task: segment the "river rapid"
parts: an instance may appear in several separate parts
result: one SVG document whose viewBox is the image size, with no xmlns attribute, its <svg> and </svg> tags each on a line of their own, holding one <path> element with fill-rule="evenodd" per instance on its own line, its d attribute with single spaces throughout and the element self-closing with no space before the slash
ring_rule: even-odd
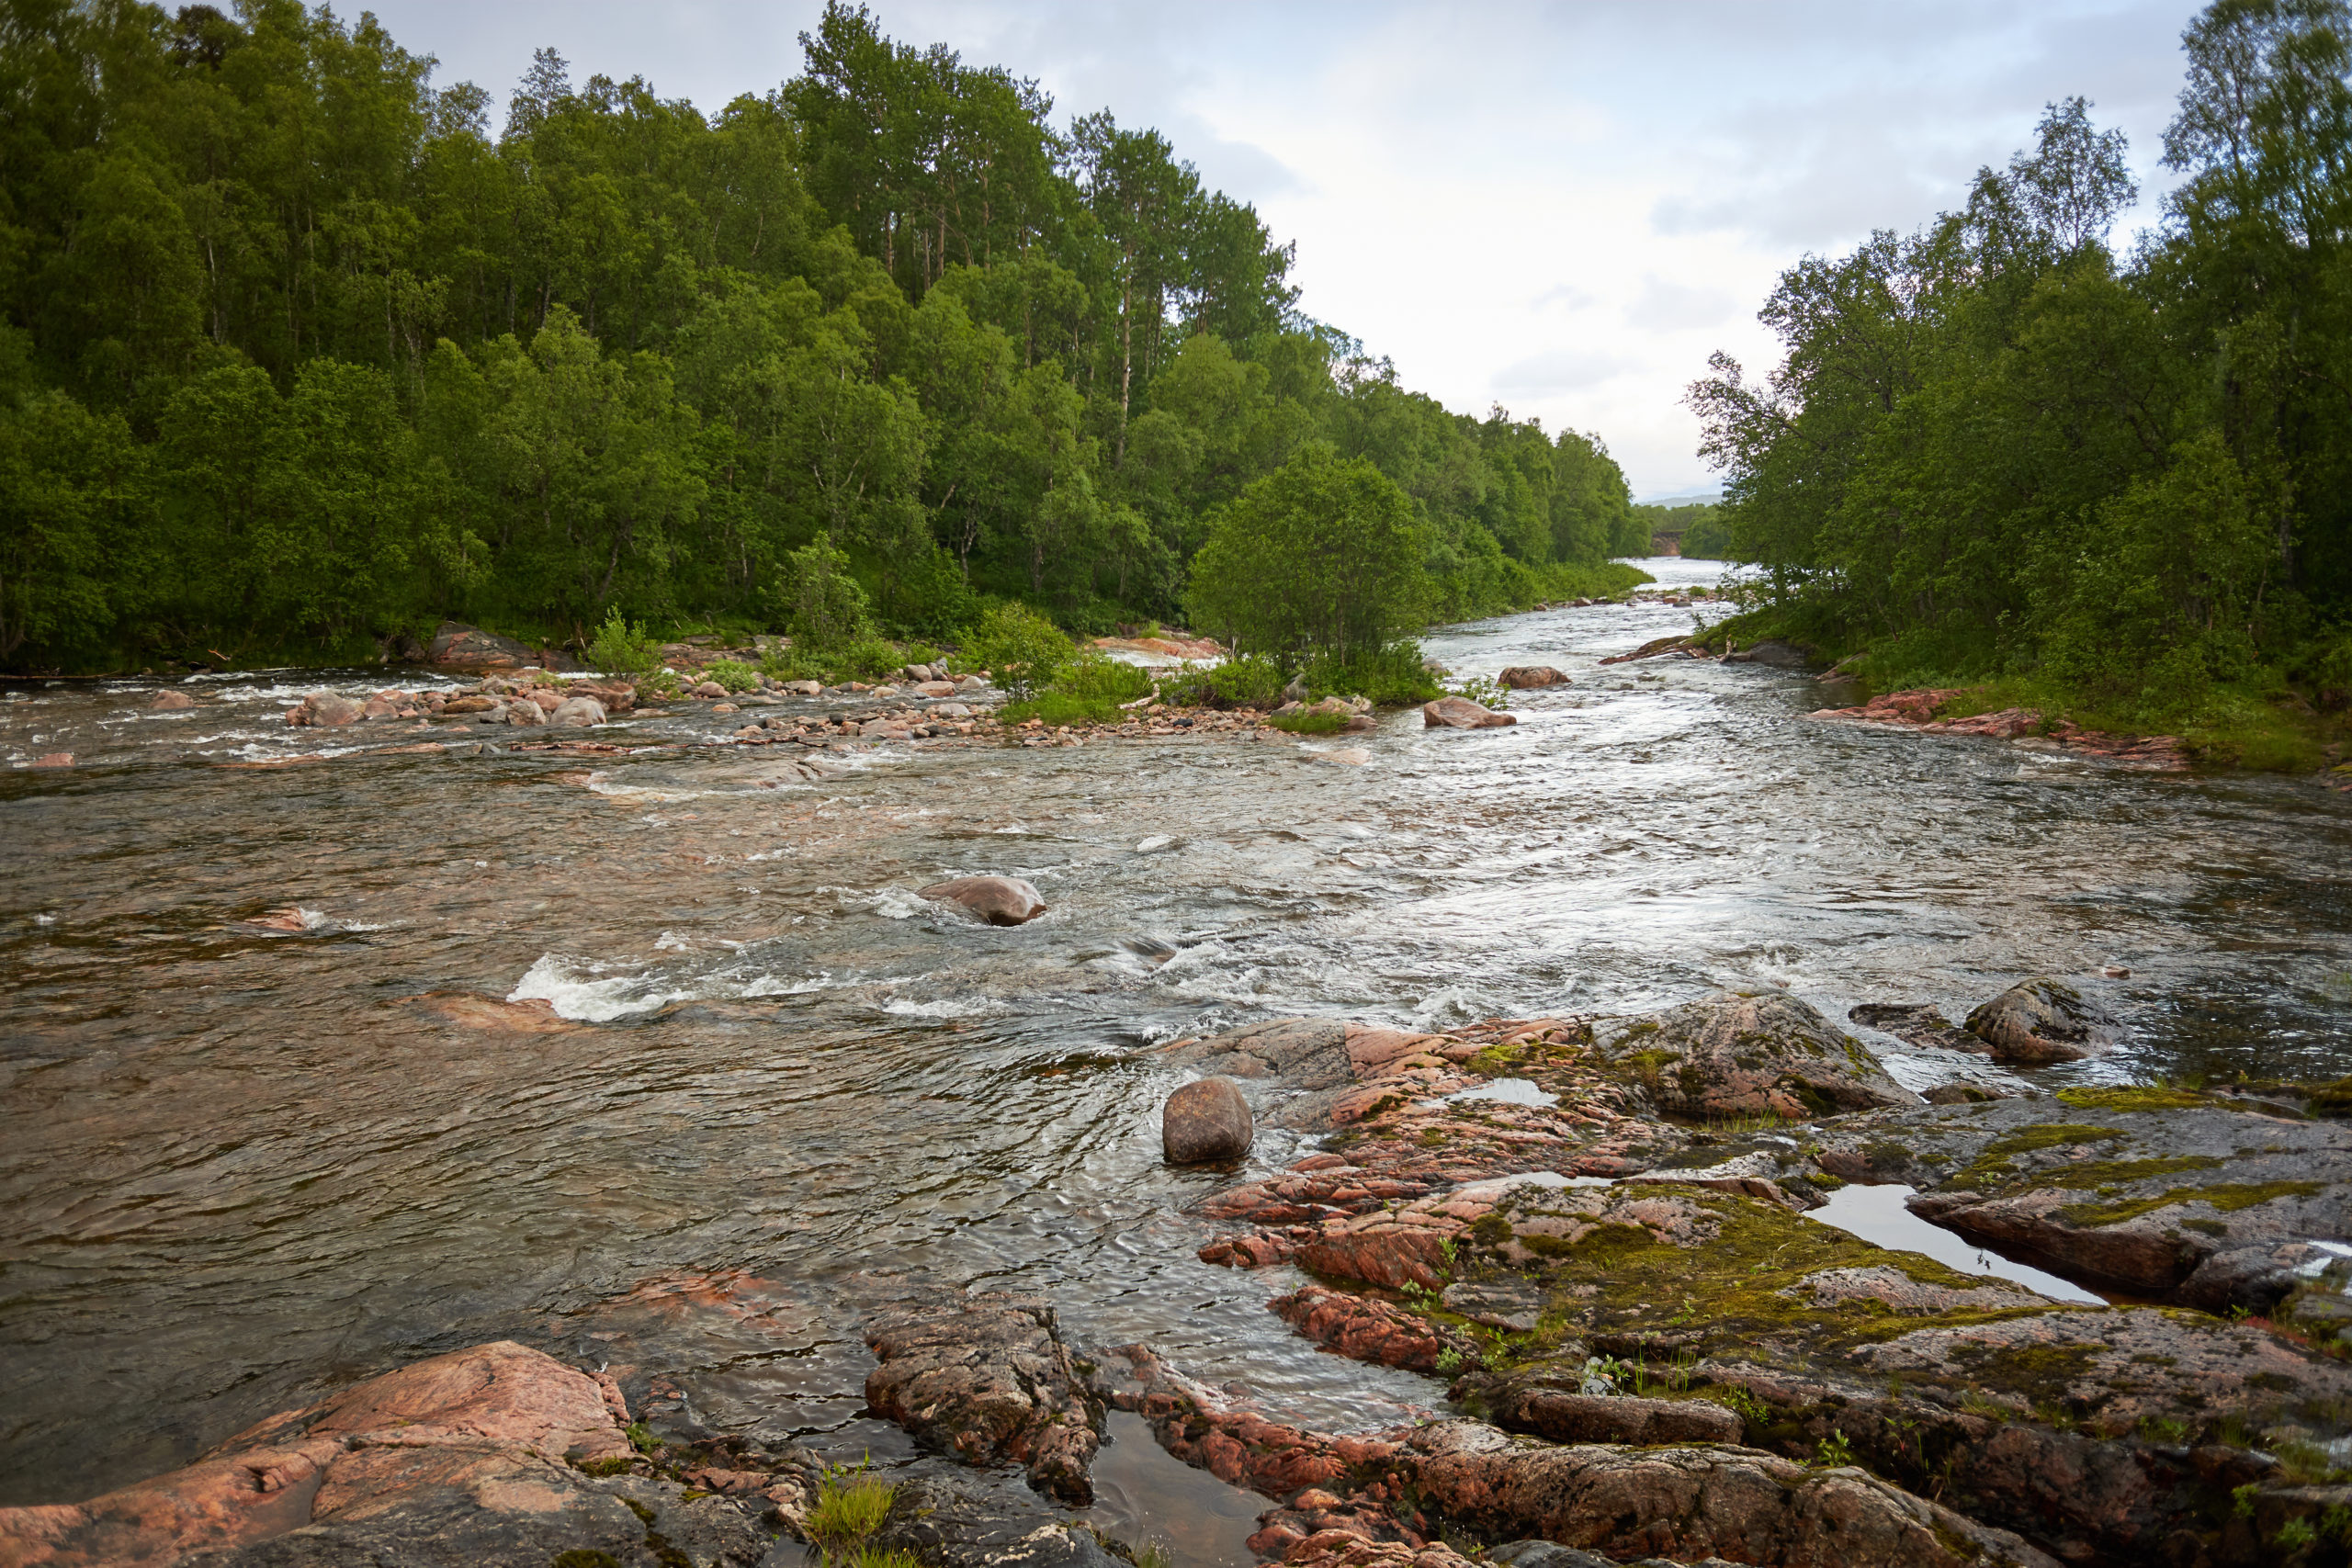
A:
<svg viewBox="0 0 2352 1568">
<path fill-rule="evenodd" d="M 1785 987 L 1838 1020 L 1857 1001 L 1936 1001 L 1953 1018 L 2029 973 L 2082 977 L 2131 1028 L 2117 1053 L 2033 1075 L 2044 1086 L 2194 1071 L 2330 1077 L 2352 1071 L 2352 798 L 2268 777 L 2154 775 L 1992 742 L 1804 720 L 1826 694 L 1806 674 L 1676 658 L 1600 668 L 1596 659 L 1691 626 L 1693 611 L 1643 604 L 1534 613 L 1442 630 L 1426 647 L 1463 672 L 1553 662 L 1576 684 L 1517 695 L 1515 728 L 1463 733 L 1386 714 L 1359 765 L 1329 760 L 1344 743 L 1199 739 L 860 752 L 849 777 L 778 783 L 778 749 L 662 748 L 638 757 L 391 752 L 457 727 L 288 730 L 279 716 L 303 691 L 437 682 L 410 671 L 197 679 L 193 712 L 148 713 L 156 682 L 13 686 L 0 704 L 0 756 L 74 750 L 74 769 L 0 771 L 0 1505 L 76 1500 L 177 1465 L 263 1415 L 415 1357 L 503 1337 L 676 1387 L 709 1426 L 888 1460 L 909 1451 L 897 1431 L 862 1416 L 861 1276 L 875 1269 L 1043 1292 L 1090 1342 L 1153 1341 L 1182 1370 L 1327 1429 L 1382 1427 L 1442 1403 L 1436 1382 L 1317 1353 L 1262 1308 L 1300 1277 L 1205 1267 L 1186 1204 L 1237 1178 L 1162 1166 L 1156 1111 L 1176 1078 L 1148 1046 L 1262 1018 L 1308 1012 L 1400 1024 L 1656 1009 L 1722 986 Z M 1052 907 L 1032 925 L 998 931 L 913 897 L 925 883 L 980 872 L 1028 877 Z M 548 1000 L 571 1027 L 533 1034 L 469 1028 L 414 998 L 449 991 Z M 725 738 L 730 719 L 682 709 L 594 732 L 626 743 Z M 1984 1067 L 1859 1031 L 1914 1088 Z M 1298 1157 L 1297 1135 L 1265 1132 L 1251 1175 Z M 315 912 L 301 935 L 241 925 L 286 905 Z M 1643 562 L 1667 584 L 1713 581 L 1713 563 Z"/>
</svg>

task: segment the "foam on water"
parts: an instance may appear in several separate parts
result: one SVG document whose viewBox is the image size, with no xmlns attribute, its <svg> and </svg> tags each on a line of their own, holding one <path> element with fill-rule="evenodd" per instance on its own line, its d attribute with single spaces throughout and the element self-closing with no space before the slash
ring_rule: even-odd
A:
<svg viewBox="0 0 2352 1568">
<path fill-rule="evenodd" d="M 505 998 L 510 1001 L 544 1000 L 559 1017 L 580 1021 L 605 1022 L 654 1011 L 673 1001 L 688 999 L 692 992 L 662 988 L 658 981 L 635 974 L 606 974 L 607 965 L 598 962 L 574 960 L 548 953 L 534 963 Z"/>
</svg>

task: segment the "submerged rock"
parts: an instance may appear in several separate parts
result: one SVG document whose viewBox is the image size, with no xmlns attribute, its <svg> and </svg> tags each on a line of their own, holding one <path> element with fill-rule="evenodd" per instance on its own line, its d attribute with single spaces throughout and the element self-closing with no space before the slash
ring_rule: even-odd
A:
<svg viewBox="0 0 2352 1568">
<path fill-rule="evenodd" d="M 1250 1109 L 1236 1082 L 1219 1075 L 1182 1086 L 1170 1094 L 1162 1109 L 1162 1132 L 1164 1157 L 1172 1165 L 1224 1161 L 1238 1158 L 1248 1152 L 1255 1136 Z"/>
<path fill-rule="evenodd" d="M 1033 1484 L 1072 1506 L 1087 1506 L 1093 1499 L 1089 1470 L 1102 1438 L 1102 1403 L 1090 1391 L 1059 1332 L 1054 1308 L 1041 1298 L 1006 1293 L 924 1290 L 907 1292 L 867 1314 L 865 1341 L 882 1363 L 865 1380 L 865 1398 L 872 1411 L 902 1426 L 920 1440 L 976 1464 L 1013 1461 L 1025 1467 Z"/>
<path fill-rule="evenodd" d="M 1132 1559 L 1110 1552 L 1092 1531 L 1015 1483 L 982 1474 L 933 1474 L 898 1483 L 888 1515 L 871 1540 L 873 1547 L 911 1553 L 925 1568 L 1127 1568 Z"/>
<path fill-rule="evenodd" d="M 1800 999 L 1777 992 L 1755 995 L 1724 992 L 1651 1017 L 1598 1028 L 1598 1048 L 1628 1081 L 1640 1086 L 1657 1109 L 1668 1114 L 1698 1118 L 1769 1114 L 1801 1120 L 1816 1115 L 1921 1103 L 1918 1097 L 1894 1081 L 1869 1050 Z"/>
<path fill-rule="evenodd" d="M 1507 689 L 1541 688 L 1571 683 L 1570 678 L 1566 672 L 1550 666 L 1515 666 L 1503 669 L 1497 677 L 1497 683 Z"/>
<path fill-rule="evenodd" d="M 1951 1023 L 1933 1003 L 1864 1003 L 1849 1009 L 1849 1021 L 1888 1033 L 1913 1045 L 1948 1049 L 1985 1055 L 1989 1049 L 1984 1040 Z"/>
<path fill-rule="evenodd" d="M 2078 1059 L 2092 1055 L 2109 1040 L 2114 1020 L 2074 989 L 2047 977 L 2040 976 L 2019 983 L 1975 1009 L 1965 1022 L 1967 1031 L 1985 1043 L 1996 1060 L 2034 1064 Z"/>
<path fill-rule="evenodd" d="M 149 711 L 175 711 L 194 708 L 197 705 L 193 697 L 182 691 L 166 691 L 160 694 L 148 705 Z"/>
<path fill-rule="evenodd" d="M 1807 666 L 1812 660 L 1803 649 L 1786 642 L 1774 639 L 1764 639 L 1746 649 L 1725 653 L 1724 662 L 1753 663 L 1775 668 L 1798 669 Z"/>
<path fill-rule="evenodd" d="M 595 697 L 585 695 L 571 695 L 564 698 L 548 712 L 548 724 L 557 727 L 595 727 L 607 721 L 606 708 Z"/>
<path fill-rule="evenodd" d="M 1467 697 L 1449 696 L 1423 705 L 1422 711 L 1426 728 L 1481 728 L 1514 726 L 1517 721 L 1515 715 L 1492 711 Z"/>
<path fill-rule="evenodd" d="M 920 889 L 920 897 L 956 904 L 995 926 L 1018 926 L 1046 912 L 1047 907 L 1035 887 L 1023 879 L 992 875 L 956 878 Z"/>
</svg>

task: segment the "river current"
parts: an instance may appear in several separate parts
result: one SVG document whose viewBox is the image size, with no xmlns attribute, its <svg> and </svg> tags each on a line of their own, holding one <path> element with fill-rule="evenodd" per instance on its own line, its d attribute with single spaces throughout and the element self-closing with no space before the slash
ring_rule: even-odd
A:
<svg viewBox="0 0 2352 1568">
<path fill-rule="evenodd" d="M 1517 695 L 1512 729 L 1428 731 L 1412 711 L 1346 743 L 1176 738 L 1048 749 L 879 747 L 839 780 L 779 782 L 776 749 L 663 748 L 638 757 L 394 751 L 455 727 L 288 730 L 279 714 L 305 691 L 436 682 L 411 671 L 198 678 L 194 711 L 150 713 L 155 681 L 16 685 L 0 703 L 0 757 L 75 751 L 74 769 L 0 771 L 0 1504 L 73 1501 L 172 1467 L 268 1412 L 418 1356 L 502 1337 L 677 1385 L 708 1425 L 885 1458 L 907 1451 L 896 1430 L 864 1417 L 856 1303 L 871 1271 L 1041 1291 L 1094 1344 L 1149 1339 L 1186 1371 L 1326 1428 L 1386 1426 L 1442 1402 L 1437 1382 L 1316 1353 L 1262 1308 L 1300 1277 L 1205 1267 L 1185 1204 L 1236 1178 L 1162 1166 L 1156 1110 L 1176 1077 L 1145 1049 L 1177 1037 L 1297 1012 L 1434 1027 L 1487 1017 L 1645 1010 L 1723 987 L 1783 987 L 1840 1020 L 1857 1001 L 1935 1001 L 1953 1017 L 2029 973 L 2078 977 L 2130 1026 L 2115 1054 L 2034 1075 L 2043 1085 L 2199 1071 L 2333 1077 L 2352 1070 L 2352 799 L 2273 777 L 2154 775 L 1991 742 L 1805 720 L 1825 692 L 1806 674 L 1676 658 L 1600 668 L 1596 659 L 1690 626 L 1694 611 L 1644 604 L 1540 612 L 1442 630 L 1426 647 L 1460 671 L 1557 663 L 1576 683 Z M 977 872 L 1026 876 L 1052 907 L 1030 926 L 992 930 L 913 896 L 925 883 Z M 547 999 L 571 1026 L 536 1034 L 481 1030 L 415 998 L 435 991 Z M 730 719 L 683 710 L 594 732 L 622 743 L 724 738 Z M 1983 1063 L 1937 1058 L 1858 1029 L 1915 1088 Z M 1250 1165 L 1261 1173 L 1298 1156 L 1296 1135 L 1263 1133 Z M 1712 581 L 1713 563 L 1646 561 L 1664 583 Z M 299 935 L 244 924 L 288 905 L 313 912 Z"/>
</svg>

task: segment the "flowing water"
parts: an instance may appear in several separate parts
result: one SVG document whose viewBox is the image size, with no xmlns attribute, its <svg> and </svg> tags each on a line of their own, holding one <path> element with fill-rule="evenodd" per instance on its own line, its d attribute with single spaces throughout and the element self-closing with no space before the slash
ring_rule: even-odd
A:
<svg viewBox="0 0 2352 1568">
<path fill-rule="evenodd" d="M 2086 976 L 2132 1030 L 2116 1055 L 2038 1075 L 2046 1084 L 2191 1070 L 2335 1077 L 2352 1067 L 2352 799 L 2273 778 L 2156 776 L 1997 744 L 1804 721 L 1824 691 L 1803 674 L 1675 658 L 1599 669 L 1596 658 L 1690 626 L 1693 611 L 1639 604 L 1535 613 L 1447 630 L 1429 649 L 1464 672 L 1555 662 L 1576 684 L 1519 696 L 1516 728 L 1460 734 L 1389 715 L 1352 765 L 1334 742 L 1170 739 L 1050 749 L 876 749 L 842 780 L 779 783 L 776 750 L 679 746 L 623 757 L 389 751 L 432 737 L 383 726 L 289 731 L 277 715 L 305 689 L 365 690 L 415 675 L 198 679 L 193 712 L 147 713 L 154 682 L 16 686 L 0 705 L 0 755 L 75 751 L 75 768 L 0 773 L 0 1503 L 74 1500 L 173 1466 L 264 1414 L 417 1356 L 502 1336 L 676 1382 L 710 1426 L 899 1456 L 904 1441 L 862 1414 L 857 1303 L 871 1270 L 1042 1291 L 1090 1341 L 1151 1340 L 1182 1369 L 1315 1425 L 1363 1428 L 1437 1404 L 1437 1383 L 1315 1353 L 1262 1308 L 1296 1276 L 1204 1267 L 1185 1203 L 1235 1179 L 1159 1163 L 1156 1108 L 1175 1079 L 1143 1047 L 1268 1016 L 1308 1012 L 1436 1027 L 1487 1016 L 1648 1010 L 1724 985 L 1783 987 L 1840 1019 L 1859 1000 L 1937 1001 L 1953 1016 L 2029 972 Z M 1027 876 L 1053 908 L 1030 926 L 998 931 L 913 897 L 929 881 L 986 871 Z M 533 1034 L 475 1028 L 414 998 L 432 991 L 547 999 L 571 1026 Z M 682 712 L 596 732 L 628 743 L 725 736 L 729 718 Z M 1922 1087 L 1962 1066 L 1871 1035 L 1898 1077 Z M 286 905 L 313 912 L 299 934 L 244 924 Z M 1300 1139 L 1267 1133 L 1251 1170 L 1296 1158 Z M 1711 564 L 1647 562 L 1668 583 L 1711 580 Z"/>
</svg>

